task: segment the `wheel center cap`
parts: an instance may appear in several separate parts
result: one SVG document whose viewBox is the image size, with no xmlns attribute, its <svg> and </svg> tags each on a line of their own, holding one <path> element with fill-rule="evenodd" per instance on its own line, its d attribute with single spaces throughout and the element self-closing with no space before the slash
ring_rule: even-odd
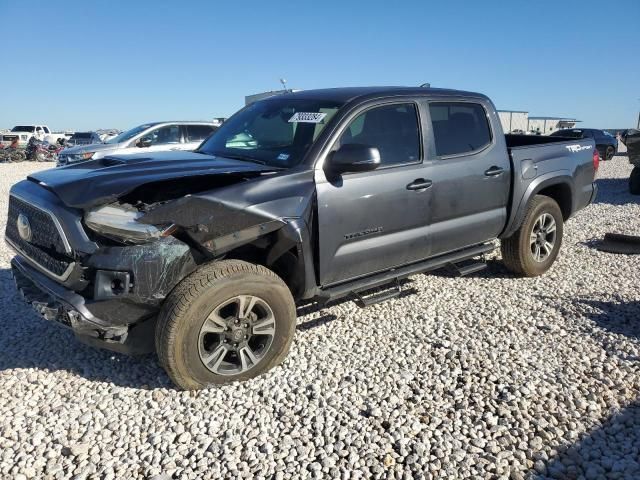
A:
<svg viewBox="0 0 640 480">
<path fill-rule="evenodd" d="M 243 329 L 234 329 L 231 334 L 233 341 L 238 342 L 243 339 L 245 334 Z"/>
</svg>

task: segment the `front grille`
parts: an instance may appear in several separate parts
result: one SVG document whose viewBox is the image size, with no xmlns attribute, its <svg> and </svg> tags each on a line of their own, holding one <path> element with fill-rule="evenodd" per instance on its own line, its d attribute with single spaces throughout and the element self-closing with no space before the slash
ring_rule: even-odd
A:
<svg viewBox="0 0 640 480">
<path fill-rule="evenodd" d="M 16 139 L 18 139 L 18 135 L 4 135 L 3 134 L 2 139 L 4 142 L 10 142 Z"/>
<path fill-rule="evenodd" d="M 49 272 L 59 277 L 65 273 L 72 261 L 69 257 L 64 241 L 58 228 L 50 214 L 14 196 L 10 196 L 8 216 L 5 234 L 8 240 L 16 246 L 23 254 Z M 31 228 L 32 238 L 28 241 L 22 239 L 18 230 L 18 218 L 20 214 L 26 215 Z"/>
</svg>

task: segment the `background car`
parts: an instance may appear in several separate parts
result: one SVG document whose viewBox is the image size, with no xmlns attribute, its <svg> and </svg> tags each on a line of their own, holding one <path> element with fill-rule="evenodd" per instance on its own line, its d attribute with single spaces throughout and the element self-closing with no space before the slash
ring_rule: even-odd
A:
<svg viewBox="0 0 640 480">
<path fill-rule="evenodd" d="M 86 145 L 94 144 L 103 142 L 97 132 L 76 132 L 66 141 L 65 145 L 69 146 Z"/>
<path fill-rule="evenodd" d="M 87 145 L 81 145 L 68 148 L 62 151 L 58 158 L 58 167 L 91 159 L 99 159 L 109 155 L 142 153 L 171 150 L 194 150 L 218 128 L 213 122 L 183 121 L 174 122 L 157 122 L 140 125 L 118 135 L 102 143 Z"/>
<path fill-rule="evenodd" d="M 617 152 L 618 144 L 617 139 L 609 133 L 599 129 L 581 128 L 575 129 L 564 129 L 556 131 L 550 134 L 550 136 L 573 138 L 579 139 L 588 138 L 594 138 L 598 152 L 602 160 L 611 160 Z"/>
</svg>

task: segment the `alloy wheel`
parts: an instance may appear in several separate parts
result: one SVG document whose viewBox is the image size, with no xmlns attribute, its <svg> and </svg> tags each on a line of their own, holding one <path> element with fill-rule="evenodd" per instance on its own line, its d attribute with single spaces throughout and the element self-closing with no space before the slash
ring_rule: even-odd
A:
<svg viewBox="0 0 640 480">
<path fill-rule="evenodd" d="M 205 320 L 200 330 L 198 347 L 200 358 L 206 368 L 218 375 L 235 375 L 247 372 L 258 364 L 269 350 L 274 338 L 276 325 L 275 316 L 272 309 L 266 301 L 256 296 L 248 295 L 238 295 L 222 303 L 213 310 Z"/>
<path fill-rule="evenodd" d="M 555 245 L 556 239 L 556 222 L 553 216 L 548 213 L 542 213 L 533 224 L 533 228 L 530 234 L 530 240 L 531 254 L 536 262 L 544 262 L 551 254 Z"/>
</svg>

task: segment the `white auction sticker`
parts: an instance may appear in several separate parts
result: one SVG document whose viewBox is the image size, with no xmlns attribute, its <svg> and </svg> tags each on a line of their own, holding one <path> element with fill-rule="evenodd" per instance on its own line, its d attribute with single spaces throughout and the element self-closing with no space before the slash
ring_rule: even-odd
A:
<svg viewBox="0 0 640 480">
<path fill-rule="evenodd" d="M 297 112 L 287 121 L 290 123 L 321 123 L 324 118 L 326 117 L 327 113 L 303 112 Z"/>
</svg>

